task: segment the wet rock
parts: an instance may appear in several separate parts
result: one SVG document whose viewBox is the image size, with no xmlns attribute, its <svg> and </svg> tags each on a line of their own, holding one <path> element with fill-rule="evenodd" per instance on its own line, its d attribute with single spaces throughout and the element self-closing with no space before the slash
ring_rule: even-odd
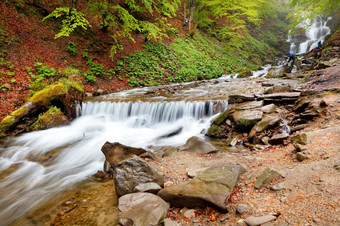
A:
<svg viewBox="0 0 340 226">
<path fill-rule="evenodd" d="M 262 216 L 258 217 L 251 216 L 246 218 L 244 221 L 247 225 L 254 226 L 260 225 L 274 220 L 278 217 L 269 214 L 269 215 Z"/>
<path fill-rule="evenodd" d="M 252 72 L 251 71 L 248 71 L 241 73 L 236 77 L 239 78 L 247 78 L 252 76 Z"/>
<path fill-rule="evenodd" d="M 261 121 L 257 122 L 255 126 L 252 129 L 249 134 L 249 137 L 251 137 L 255 136 L 257 132 L 261 132 L 268 129 L 273 127 L 279 124 L 282 120 L 282 119 L 276 116 L 265 116 Z"/>
<path fill-rule="evenodd" d="M 240 110 L 248 110 L 262 107 L 263 105 L 263 101 L 254 101 L 250 102 L 247 102 L 241 103 L 235 106 L 235 109 Z"/>
<path fill-rule="evenodd" d="M 272 145 L 284 144 L 282 143 L 284 143 L 284 139 L 285 140 L 290 136 L 287 134 L 279 134 L 275 135 L 269 139 L 268 143 Z"/>
<path fill-rule="evenodd" d="M 273 83 L 269 82 L 263 82 L 260 84 L 264 87 L 269 87 L 275 85 Z"/>
<path fill-rule="evenodd" d="M 92 95 L 95 96 L 99 96 L 107 93 L 102 89 L 99 88 L 99 89 L 93 92 Z"/>
<path fill-rule="evenodd" d="M 157 192 L 162 189 L 157 183 L 151 182 L 149 183 L 142 183 L 137 185 L 134 190 L 136 191 L 134 192 L 146 192 L 155 194 L 159 193 Z"/>
<path fill-rule="evenodd" d="M 52 107 L 54 108 L 51 108 L 47 111 L 39 116 L 37 120 L 30 126 L 25 130 L 30 131 L 35 131 L 47 129 L 52 128 L 54 127 L 68 124 L 69 122 L 68 118 L 64 115 L 60 109 L 58 108 Z"/>
<path fill-rule="evenodd" d="M 182 151 L 187 151 L 197 153 L 201 153 L 205 154 L 210 153 L 218 151 L 217 150 L 212 144 L 202 139 L 195 136 L 190 138 L 189 138 L 185 144 L 179 149 Z"/>
<path fill-rule="evenodd" d="M 125 195 L 119 198 L 119 205 L 118 207 L 121 212 L 120 217 L 132 220 L 134 225 L 159 225 L 162 220 L 167 216 L 170 205 L 163 200 L 159 197 L 155 195 L 148 193 L 134 193 L 132 194 Z"/>
<path fill-rule="evenodd" d="M 267 186 L 270 182 L 271 183 L 273 179 L 274 180 L 279 179 L 284 177 L 281 174 L 275 170 L 271 168 L 266 168 L 257 179 L 254 185 L 256 189 Z"/>
<path fill-rule="evenodd" d="M 224 123 L 227 119 L 230 113 L 230 110 L 225 110 L 224 112 L 220 114 L 214 119 L 212 123 L 215 125 L 220 125 Z"/>
<path fill-rule="evenodd" d="M 270 188 L 270 189 L 274 191 L 280 191 L 284 189 L 284 183 L 279 183 L 274 185 Z"/>
<path fill-rule="evenodd" d="M 232 117 L 235 123 L 236 128 L 237 128 L 241 131 L 249 131 L 256 123 L 262 119 L 262 113 L 261 111 L 253 110 L 243 110 L 239 111 L 235 111 L 232 115 Z"/>
<path fill-rule="evenodd" d="M 214 114 L 216 114 L 222 112 L 226 109 L 226 105 L 225 103 L 220 101 L 215 101 L 217 102 L 214 102 L 213 106 L 213 110 Z"/>
<path fill-rule="evenodd" d="M 229 95 L 228 102 L 229 104 L 236 103 L 240 103 L 246 101 L 251 101 L 255 100 L 255 99 L 254 95 L 247 95 L 235 94 L 231 94 L 233 95 Z"/>
<path fill-rule="evenodd" d="M 278 78 L 286 76 L 284 75 L 285 73 L 285 68 L 283 67 L 272 67 L 268 72 L 266 76 L 264 77 L 269 78 Z"/>
<path fill-rule="evenodd" d="M 172 131 L 164 135 L 159 136 L 157 139 L 168 138 L 174 136 L 175 136 L 181 133 L 183 129 L 183 127 L 179 127 L 179 128 Z"/>
<path fill-rule="evenodd" d="M 162 173 L 142 159 L 137 156 L 132 157 L 132 158 L 119 162 L 114 169 L 114 178 L 116 193 L 119 196 L 123 196 L 123 195 L 131 193 L 135 191 L 136 186 L 146 183 L 153 182 L 161 186 L 169 179 Z"/>
<path fill-rule="evenodd" d="M 261 108 L 261 111 L 268 114 L 273 113 L 274 113 L 276 109 L 276 105 L 274 104 L 268 104 L 270 105 L 266 105 Z"/>
<path fill-rule="evenodd" d="M 236 213 L 241 214 L 241 215 L 248 212 L 249 210 L 249 205 L 245 204 L 239 204 L 236 208 Z"/>
<path fill-rule="evenodd" d="M 117 142 L 113 143 L 107 142 L 102 146 L 101 150 L 104 154 L 111 167 L 115 167 L 117 163 L 126 159 L 134 155 L 140 155 L 146 153 L 146 150 L 145 150 L 141 148 L 137 148 L 129 146 L 124 145 Z"/>
<path fill-rule="evenodd" d="M 160 197 L 169 202 L 176 207 L 182 207 L 193 208 L 200 207 L 204 208 L 207 206 L 215 206 L 219 208 L 223 211 L 227 211 L 225 200 L 231 193 L 233 189 L 239 178 L 240 174 L 245 172 L 245 170 L 242 166 L 238 165 L 227 165 L 225 166 L 213 167 L 206 170 L 202 172 L 198 175 L 192 180 L 188 182 L 175 185 L 162 189 L 158 194 Z"/>
<path fill-rule="evenodd" d="M 213 124 L 208 130 L 208 133 L 207 131 L 206 136 L 213 137 L 217 138 L 224 137 L 224 134 L 222 132 L 222 128 L 220 126 L 216 125 Z"/>
</svg>

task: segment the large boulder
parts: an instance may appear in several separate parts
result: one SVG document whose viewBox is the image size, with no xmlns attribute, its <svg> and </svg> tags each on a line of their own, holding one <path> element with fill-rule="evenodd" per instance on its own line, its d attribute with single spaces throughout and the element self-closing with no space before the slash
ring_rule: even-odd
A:
<svg viewBox="0 0 340 226">
<path fill-rule="evenodd" d="M 120 162 L 135 155 L 140 155 L 146 153 L 146 150 L 145 150 L 141 148 L 137 148 L 129 146 L 124 145 L 117 142 L 112 143 L 107 141 L 102 147 L 101 150 L 104 154 L 111 167 L 114 167 Z"/>
<path fill-rule="evenodd" d="M 159 197 L 150 193 L 144 193 L 140 192 L 140 193 L 127 194 L 119 198 L 119 205 L 118 207 L 121 212 L 120 217 L 124 219 L 128 219 L 132 221 L 133 225 L 160 225 L 161 221 L 167 216 L 170 205 L 163 200 Z"/>
<path fill-rule="evenodd" d="M 197 153 L 201 153 L 205 154 L 213 152 L 216 152 L 217 150 L 212 144 L 198 137 L 194 136 L 187 140 L 186 144 L 182 145 L 180 149 L 182 151 L 187 151 Z"/>
<path fill-rule="evenodd" d="M 119 196 L 122 196 L 126 194 L 133 193 L 138 185 L 153 182 L 161 186 L 166 182 L 169 178 L 161 172 L 149 164 L 138 156 L 133 156 L 132 158 L 122 161 L 117 164 L 114 169 L 114 173 L 113 178 L 114 178 L 116 194 Z"/>
<path fill-rule="evenodd" d="M 235 123 L 235 126 L 238 130 L 243 131 L 249 131 L 256 123 L 262 119 L 262 111 L 254 110 L 241 110 L 239 111 L 235 111 L 232 115 L 232 117 Z"/>
<path fill-rule="evenodd" d="M 227 211 L 227 207 L 225 201 L 232 192 L 234 187 L 239 179 L 240 174 L 244 173 L 245 169 L 239 165 L 227 165 L 223 166 L 213 167 L 206 170 L 197 175 L 194 179 L 188 182 L 170 186 L 163 189 L 159 191 L 158 195 L 165 200 L 169 202 L 176 207 L 185 207 L 190 208 L 211 206 L 215 206 L 219 208 L 223 211 Z"/>
</svg>

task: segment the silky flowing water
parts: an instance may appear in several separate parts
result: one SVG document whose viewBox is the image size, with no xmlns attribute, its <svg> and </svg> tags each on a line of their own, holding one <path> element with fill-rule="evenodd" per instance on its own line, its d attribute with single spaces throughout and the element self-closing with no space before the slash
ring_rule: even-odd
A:
<svg viewBox="0 0 340 226">
<path fill-rule="evenodd" d="M 6 225 L 23 216 L 40 204 L 52 199 L 58 194 L 68 189 L 102 169 L 104 157 L 100 149 L 106 141 L 116 142 L 135 147 L 146 148 L 150 145 L 159 146 L 169 145 L 176 146 L 184 144 L 189 137 L 196 136 L 204 138 L 204 133 L 210 125 L 210 121 L 218 114 L 216 106 L 219 105 L 220 112 L 226 107 L 228 95 L 233 94 L 252 94 L 262 92 L 264 87 L 255 79 L 259 75 L 255 74 L 253 79 L 233 79 L 234 75 L 224 76 L 215 80 L 182 84 L 180 89 L 175 88 L 179 85 L 164 86 L 165 88 L 177 90 L 173 92 L 150 96 L 149 94 L 164 87 L 157 87 L 141 88 L 85 99 L 82 106 L 82 114 L 69 125 L 46 130 L 28 133 L 15 137 L 8 138 L 1 141 L 0 152 L 0 225 Z M 165 136 L 181 128 L 181 133 L 170 137 Z"/>
</svg>

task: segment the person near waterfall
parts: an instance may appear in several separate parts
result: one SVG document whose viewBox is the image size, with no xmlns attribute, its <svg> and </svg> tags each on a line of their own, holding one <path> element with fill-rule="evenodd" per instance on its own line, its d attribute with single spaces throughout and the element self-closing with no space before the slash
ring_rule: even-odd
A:
<svg viewBox="0 0 340 226">
<path fill-rule="evenodd" d="M 316 59 L 317 59 L 321 57 L 321 54 L 323 49 L 322 48 L 322 44 L 320 40 L 318 43 L 318 46 L 317 47 L 313 49 L 314 57 Z"/>
<path fill-rule="evenodd" d="M 292 68 L 294 64 L 296 66 L 297 70 L 300 70 L 299 60 L 300 60 L 299 56 L 298 56 L 294 54 L 289 52 L 289 53 L 286 54 L 288 58 L 287 61 L 288 66 L 291 60 L 292 62 L 293 60 L 293 64 L 292 63 L 291 68 Z"/>
</svg>

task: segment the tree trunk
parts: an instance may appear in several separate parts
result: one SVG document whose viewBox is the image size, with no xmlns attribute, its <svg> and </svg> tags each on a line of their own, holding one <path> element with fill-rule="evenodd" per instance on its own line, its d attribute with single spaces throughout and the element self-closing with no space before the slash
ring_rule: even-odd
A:
<svg viewBox="0 0 340 226">
<path fill-rule="evenodd" d="M 69 14 L 70 16 L 72 13 L 73 9 L 77 9 L 77 0 L 72 0 L 71 3 Z"/>
<path fill-rule="evenodd" d="M 193 28 L 195 27 L 193 23 L 195 10 L 196 8 L 196 4 L 195 0 L 193 0 L 191 6 L 190 5 L 191 9 L 189 20 L 188 29 L 190 35 L 193 36 L 194 29 Z M 190 3 L 190 0 L 189 1 Z"/>
</svg>

